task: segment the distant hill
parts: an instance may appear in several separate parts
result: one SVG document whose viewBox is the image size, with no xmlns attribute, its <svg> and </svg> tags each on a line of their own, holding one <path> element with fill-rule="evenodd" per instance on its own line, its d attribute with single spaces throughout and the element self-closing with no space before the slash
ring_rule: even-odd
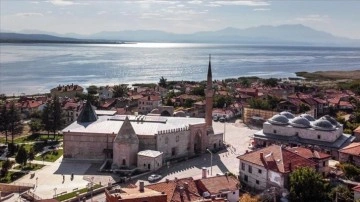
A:
<svg viewBox="0 0 360 202">
<path fill-rule="evenodd" d="M 74 33 L 60 34 L 52 33 L 50 34 L 55 35 L 58 37 L 66 37 L 66 39 L 74 39 L 73 36 L 79 39 L 96 40 L 105 40 L 147 42 L 185 42 L 208 43 L 230 43 L 253 44 L 260 44 L 283 45 L 289 44 L 292 45 L 305 45 L 346 46 L 360 46 L 360 40 L 338 37 L 326 32 L 315 30 L 309 27 L 299 24 L 293 24 L 289 25 L 269 26 L 261 26 L 241 29 L 230 27 L 216 31 L 206 31 L 189 34 L 178 34 L 156 30 L 136 30 L 114 31 L 105 31 L 89 35 L 81 35 Z M 33 30 L 23 30 L 27 33 L 49 33 Z M 41 37 L 51 36 L 46 34 Z"/>
</svg>

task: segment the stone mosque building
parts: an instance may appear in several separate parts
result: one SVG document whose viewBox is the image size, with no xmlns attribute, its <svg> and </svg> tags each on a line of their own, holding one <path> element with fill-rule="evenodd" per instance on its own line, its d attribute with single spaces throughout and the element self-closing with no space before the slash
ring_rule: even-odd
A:
<svg viewBox="0 0 360 202">
<path fill-rule="evenodd" d="M 158 168 L 165 162 L 172 159 L 191 157 L 206 152 L 206 149 L 216 149 L 223 146 L 223 133 L 214 134 L 212 123 L 212 107 L 214 92 L 212 86 L 212 82 L 211 61 L 209 60 L 207 79 L 207 86 L 205 91 L 206 99 L 206 113 L 205 118 L 173 117 L 134 115 L 97 116 L 89 101 L 87 102 L 83 110 L 76 121 L 63 130 L 64 138 L 63 146 L 65 159 L 87 160 L 99 161 L 112 160 L 113 168 L 132 168 L 136 167 L 146 170 L 152 170 Z"/>
</svg>

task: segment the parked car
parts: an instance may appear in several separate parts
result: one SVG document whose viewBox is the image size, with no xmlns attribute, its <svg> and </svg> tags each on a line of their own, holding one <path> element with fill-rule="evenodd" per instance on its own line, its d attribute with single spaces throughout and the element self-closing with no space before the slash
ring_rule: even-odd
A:
<svg viewBox="0 0 360 202">
<path fill-rule="evenodd" d="M 149 182 L 160 180 L 162 177 L 162 176 L 157 174 L 153 174 L 149 176 L 148 179 Z"/>
<path fill-rule="evenodd" d="M 216 115 L 214 115 L 213 118 L 214 121 L 218 121 L 219 119 L 220 118 Z"/>
<path fill-rule="evenodd" d="M 220 117 L 219 120 L 221 122 L 225 122 L 227 120 L 223 117 Z"/>
</svg>

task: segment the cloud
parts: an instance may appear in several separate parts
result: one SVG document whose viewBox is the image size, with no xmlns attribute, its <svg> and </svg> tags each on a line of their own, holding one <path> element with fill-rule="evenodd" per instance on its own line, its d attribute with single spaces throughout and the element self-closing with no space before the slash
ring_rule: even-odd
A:
<svg viewBox="0 0 360 202">
<path fill-rule="evenodd" d="M 103 15 L 107 13 L 107 11 L 101 11 L 97 12 L 97 15 Z"/>
<path fill-rule="evenodd" d="M 87 3 L 83 3 L 75 2 L 71 0 L 50 0 L 46 2 L 48 2 L 54 4 L 52 5 L 60 6 L 64 6 L 79 5 L 87 5 Z"/>
<path fill-rule="evenodd" d="M 272 9 L 268 8 L 254 8 L 253 11 L 269 11 Z"/>
<path fill-rule="evenodd" d="M 186 3 L 191 4 L 200 4 L 203 2 L 199 0 L 191 0 L 193 1 L 189 1 Z"/>
<path fill-rule="evenodd" d="M 35 4 L 39 4 L 41 2 L 37 1 L 32 1 L 29 3 Z"/>
<path fill-rule="evenodd" d="M 331 18 L 327 15 L 312 14 L 310 15 L 303 16 L 301 17 L 295 18 L 295 21 L 302 22 L 314 22 L 327 23 L 330 19 Z"/>
<path fill-rule="evenodd" d="M 15 16 L 26 17 L 32 17 L 33 16 L 40 17 L 45 16 L 41 13 L 18 13 L 14 15 L 17 15 Z"/>
<path fill-rule="evenodd" d="M 270 2 L 266 1 L 261 1 L 243 0 L 234 0 L 230 1 L 231 0 L 227 1 L 213 1 L 208 5 L 213 5 L 226 6 L 230 5 L 241 6 L 250 6 L 254 7 L 259 6 L 269 6 L 270 4 Z"/>
<path fill-rule="evenodd" d="M 132 1 L 124 1 L 125 3 L 140 4 L 171 4 L 171 5 L 180 3 L 180 1 L 164 0 L 140 0 L 134 1 L 134 0 Z"/>
</svg>

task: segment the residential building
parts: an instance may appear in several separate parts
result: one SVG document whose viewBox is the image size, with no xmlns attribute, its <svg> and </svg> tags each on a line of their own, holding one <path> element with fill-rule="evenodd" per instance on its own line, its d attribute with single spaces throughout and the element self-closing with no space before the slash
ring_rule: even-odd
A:
<svg viewBox="0 0 360 202">
<path fill-rule="evenodd" d="M 198 188 L 199 192 L 202 196 L 212 196 L 218 198 L 223 198 L 230 202 L 238 202 L 239 200 L 239 194 L 240 184 L 238 180 L 233 176 L 224 175 L 222 176 L 218 176 L 205 178 L 197 180 L 196 179 L 196 184 Z"/>
<path fill-rule="evenodd" d="M 360 185 L 356 186 L 351 189 L 354 191 L 354 201 L 356 201 L 360 200 Z"/>
<path fill-rule="evenodd" d="M 353 131 L 355 138 L 355 142 L 360 142 L 360 126 L 358 127 Z"/>
<path fill-rule="evenodd" d="M 264 190 L 268 188 L 273 186 L 283 188 L 287 188 L 289 184 L 289 174 L 297 168 L 302 167 L 307 167 L 316 168 L 316 163 L 308 159 L 303 157 L 298 154 L 278 145 L 271 145 L 271 146 L 247 153 L 237 157 L 240 161 L 239 162 L 239 174 L 241 182 L 249 187 L 251 187 L 260 190 Z"/>
<path fill-rule="evenodd" d="M 302 146 L 306 147 L 311 146 L 317 150 L 321 150 L 330 154 L 333 158 L 338 159 L 338 150 L 348 145 L 354 141 L 355 137 L 348 134 L 343 134 L 343 126 L 330 116 L 326 115 L 316 120 L 311 116 L 307 114 L 303 114 L 297 117 L 289 112 L 282 112 L 274 116 L 263 123 L 263 129 L 254 134 L 254 141 L 256 146 L 260 147 L 264 147 L 268 145 L 274 144 L 294 146 Z"/>
<path fill-rule="evenodd" d="M 100 86 L 98 90 L 99 98 L 102 99 L 106 99 L 113 98 L 113 95 L 114 91 L 112 86 Z"/>
<path fill-rule="evenodd" d="M 346 162 L 351 163 L 355 165 L 360 166 L 360 142 L 355 142 L 339 150 L 339 161 L 342 162 Z"/>
<path fill-rule="evenodd" d="M 50 91 L 52 97 L 56 96 L 59 97 L 64 97 L 73 98 L 77 95 L 75 94 L 82 94 L 84 89 L 83 88 L 83 87 L 76 85 L 72 84 L 70 85 L 59 85 L 59 86 L 52 89 Z"/>
<path fill-rule="evenodd" d="M 158 108 L 162 103 L 161 97 L 159 96 L 149 96 L 151 95 L 143 97 L 138 100 L 138 112 L 141 114 L 147 114 L 151 112 L 154 109 Z"/>
</svg>

